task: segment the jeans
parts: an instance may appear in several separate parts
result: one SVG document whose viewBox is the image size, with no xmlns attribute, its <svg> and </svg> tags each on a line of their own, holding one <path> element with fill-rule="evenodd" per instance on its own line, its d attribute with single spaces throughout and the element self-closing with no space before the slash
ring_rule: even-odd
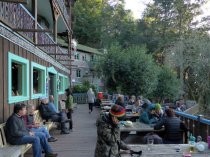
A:
<svg viewBox="0 0 210 157">
<path fill-rule="evenodd" d="M 95 103 L 89 103 L 89 109 L 92 113 L 93 109 L 93 104 Z"/>
<path fill-rule="evenodd" d="M 68 109 L 67 117 L 70 121 L 69 122 L 69 130 L 73 129 L 72 113 L 74 111 L 72 109 Z"/>
<path fill-rule="evenodd" d="M 44 133 L 44 134 L 47 139 L 51 137 L 48 130 L 46 130 L 48 129 L 43 126 L 41 126 L 37 128 L 32 128 L 30 129 L 34 132 L 40 132 Z"/>
<path fill-rule="evenodd" d="M 33 157 L 41 157 L 42 151 L 42 149 L 40 143 L 40 138 L 36 136 L 24 135 L 26 136 L 24 136 L 17 141 L 18 146 L 19 145 L 24 144 L 28 144 L 28 143 L 32 144 L 33 153 Z"/>
<path fill-rule="evenodd" d="M 66 129 L 65 122 L 66 124 L 67 116 L 65 112 L 61 112 L 56 114 L 51 115 L 50 119 L 54 122 L 60 122 L 62 132 L 63 131 L 67 130 Z"/>
<path fill-rule="evenodd" d="M 41 132 L 34 132 L 35 136 L 38 137 L 39 137 L 41 146 L 45 153 L 52 153 L 53 152 L 52 149 L 47 140 L 45 137 L 45 134 Z"/>
</svg>

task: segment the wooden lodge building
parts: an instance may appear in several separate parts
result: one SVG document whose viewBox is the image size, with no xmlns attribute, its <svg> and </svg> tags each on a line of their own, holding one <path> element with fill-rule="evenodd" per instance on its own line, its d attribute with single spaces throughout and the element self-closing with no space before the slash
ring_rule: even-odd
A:
<svg viewBox="0 0 210 157">
<path fill-rule="evenodd" d="M 58 108 L 58 101 L 64 98 L 65 93 L 65 89 L 69 87 L 70 83 L 71 69 L 71 37 L 72 33 L 71 26 L 71 8 L 74 2 L 73 0 L 0 0 L 0 90 L 0 123 L 5 122 L 12 113 L 14 103 L 23 102 L 26 104 L 31 104 L 38 105 L 38 100 L 40 96 L 45 96 L 54 95 L 56 105 Z M 66 35 L 68 39 L 68 49 L 64 49 L 57 44 L 57 35 L 59 34 Z"/>
</svg>

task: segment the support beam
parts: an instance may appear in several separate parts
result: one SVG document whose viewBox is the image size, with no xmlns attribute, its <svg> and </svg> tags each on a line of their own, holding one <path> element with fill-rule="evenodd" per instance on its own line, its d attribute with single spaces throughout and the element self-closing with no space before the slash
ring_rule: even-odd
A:
<svg viewBox="0 0 210 157">
<path fill-rule="evenodd" d="M 52 30 L 46 29 L 13 29 L 13 31 L 22 32 L 47 32 L 52 33 Z"/>
<path fill-rule="evenodd" d="M 66 56 L 70 56 L 70 54 L 64 54 L 58 53 L 60 54 L 56 53 L 46 53 L 49 55 L 61 55 Z"/>
<path fill-rule="evenodd" d="M 42 47 L 56 46 L 61 46 L 58 44 L 35 44 L 35 46 Z M 58 55 L 55 53 L 51 54 L 48 55 Z"/>
<path fill-rule="evenodd" d="M 67 59 L 56 59 L 59 61 L 69 61 L 73 62 L 75 60 Z"/>
<path fill-rule="evenodd" d="M 0 0 L 2 2 L 15 3 L 20 3 L 27 4 L 28 2 L 28 0 Z"/>
</svg>

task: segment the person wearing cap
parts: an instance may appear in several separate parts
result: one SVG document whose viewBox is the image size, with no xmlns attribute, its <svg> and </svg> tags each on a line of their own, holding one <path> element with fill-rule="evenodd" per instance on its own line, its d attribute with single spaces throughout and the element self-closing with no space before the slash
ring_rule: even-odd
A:
<svg viewBox="0 0 210 157">
<path fill-rule="evenodd" d="M 120 135 L 119 122 L 125 115 L 125 109 L 122 107 L 118 105 L 113 105 L 110 110 L 108 114 L 104 113 L 102 113 L 99 117 L 96 122 L 97 130 L 97 140 L 94 157 L 118 157 L 121 149 L 130 151 L 130 147 L 127 146 L 124 142 L 120 140 Z"/>
<path fill-rule="evenodd" d="M 50 119 L 54 122 L 60 122 L 61 130 L 61 134 L 67 134 L 71 133 L 66 129 L 65 123 L 70 121 L 68 120 L 65 112 L 62 112 L 58 113 L 50 108 L 49 105 L 49 103 L 48 98 L 44 97 L 40 97 L 41 104 L 39 106 L 39 110 L 41 115 L 43 119 L 47 120 Z M 53 99 L 52 95 L 51 97 L 50 96 L 51 100 Z"/>
<path fill-rule="evenodd" d="M 159 120 L 163 117 L 164 113 L 160 104 L 158 103 L 156 103 L 154 109 L 155 107 L 155 114 L 154 112 L 155 115 Z"/>
<path fill-rule="evenodd" d="M 143 110 L 141 114 L 140 113 L 139 121 L 144 123 L 147 124 L 152 124 L 157 123 L 158 119 L 155 114 L 155 106 L 154 104 L 150 104 L 144 103 L 142 106 L 142 108 Z"/>
</svg>

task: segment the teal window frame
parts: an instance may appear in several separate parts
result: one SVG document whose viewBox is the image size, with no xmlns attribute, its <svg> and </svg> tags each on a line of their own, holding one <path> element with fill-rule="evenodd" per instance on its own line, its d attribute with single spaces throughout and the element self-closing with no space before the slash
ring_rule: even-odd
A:
<svg viewBox="0 0 210 157">
<path fill-rule="evenodd" d="M 29 100 L 29 60 L 26 59 L 22 57 L 16 55 L 11 52 L 8 52 L 8 102 L 9 104 L 24 101 Z M 23 68 L 21 76 L 22 86 L 22 95 L 17 96 L 13 96 L 12 93 L 12 64 L 13 62 L 19 64 L 21 64 Z"/>
<path fill-rule="evenodd" d="M 42 96 L 45 96 L 46 94 L 46 77 L 47 79 L 46 74 L 46 67 L 41 65 L 34 62 L 31 62 L 31 99 L 36 99 Z M 40 77 L 41 81 L 41 92 L 39 93 L 34 94 L 33 77 L 33 70 L 36 69 L 40 71 L 41 71 L 41 79 Z"/>
<path fill-rule="evenodd" d="M 58 74 L 58 81 L 59 79 L 58 84 L 59 89 L 58 90 L 58 94 L 64 94 L 65 93 L 65 89 L 64 76 L 63 74 Z"/>
<path fill-rule="evenodd" d="M 69 79 L 67 76 L 64 76 L 64 84 L 65 88 L 69 88 L 70 84 Z"/>
</svg>

